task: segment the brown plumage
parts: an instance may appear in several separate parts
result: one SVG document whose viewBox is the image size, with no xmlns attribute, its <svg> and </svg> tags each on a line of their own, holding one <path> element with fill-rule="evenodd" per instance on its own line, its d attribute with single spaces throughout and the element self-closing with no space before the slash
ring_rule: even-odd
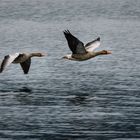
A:
<svg viewBox="0 0 140 140">
<path fill-rule="evenodd" d="M 45 55 L 41 53 L 32 53 L 28 54 L 24 53 L 16 53 L 12 55 L 6 55 L 3 60 L 1 64 L 0 71 L 0 73 L 2 73 L 4 69 L 12 63 L 16 64 L 20 64 L 23 70 L 24 74 L 28 74 L 31 63 L 31 58 L 34 57 L 42 57 Z"/>
<path fill-rule="evenodd" d="M 84 46 L 83 42 L 82 42 L 77 38 L 71 34 L 69 30 L 65 30 L 64 33 L 66 39 L 69 47 L 72 52 L 72 54 L 67 55 L 62 58 L 72 60 L 78 61 L 82 61 L 87 60 L 96 56 L 100 55 L 104 55 L 111 54 L 111 52 L 106 50 L 104 50 L 96 52 L 93 50 L 100 46 L 100 37 L 99 37 L 96 39 L 88 43 Z"/>
</svg>

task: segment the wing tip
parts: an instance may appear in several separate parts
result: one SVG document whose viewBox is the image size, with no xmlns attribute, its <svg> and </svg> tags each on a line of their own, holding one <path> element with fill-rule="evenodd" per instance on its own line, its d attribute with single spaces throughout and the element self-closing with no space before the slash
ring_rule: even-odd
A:
<svg viewBox="0 0 140 140">
<path fill-rule="evenodd" d="M 24 72 L 25 75 L 29 74 L 27 73 L 29 72 Z"/>
<path fill-rule="evenodd" d="M 67 30 L 69 29 L 65 30 L 62 32 L 66 35 L 67 34 L 71 34 L 69 30 Z"/>
<path fill-rule="evenodd" d="M 99 36 L 96 40 L 96 41 L 100 41 L 100 37 Z"/>
</svg>

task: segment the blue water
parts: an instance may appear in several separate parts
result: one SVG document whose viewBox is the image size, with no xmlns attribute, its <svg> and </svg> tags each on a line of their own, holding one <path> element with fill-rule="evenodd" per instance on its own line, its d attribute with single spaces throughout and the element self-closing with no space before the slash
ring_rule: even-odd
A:
<svg viewBox="0 0 140 140">
<path fill-rule="evenodd" d="M 49 54 L 45 57 L 39 58 L 33 58 L 30 70 L 28 75 L 24 75 L 19 65 L 11 64 L 0 76 L 0 139 L 5 140 L 27 140 L 25 139 L 34 140 L 86 140 L 136 140 L 140 139 L 140 7 L 140 0 L 116 0 L 70 0 L 32 0 L 28 1 L 12 0 L 0 0 L 0 56 L 1 61 L 5 55 L 17 52 L 43 52 Z M 101 47 L 96 51 L 106 49 L 112 51 L 112 55 L 101 56 L 82 62 L 65 61 L 60 58 L 65 55 L 71 53 L 68 47 L 62 31 L 68 28 L 72 33 L 85 43 L 94 39 L 99 36 L 101 37 Z"/>
</svg>

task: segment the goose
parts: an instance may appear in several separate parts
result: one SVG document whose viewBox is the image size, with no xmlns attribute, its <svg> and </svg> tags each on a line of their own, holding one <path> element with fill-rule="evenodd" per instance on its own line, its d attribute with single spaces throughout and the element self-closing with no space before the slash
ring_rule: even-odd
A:
<svg viewBox="0 0 140 140">
<path fill-rule="evenodd" d="M 111 52 L 107 50 L 104 50 L 95 52 L 94 50 L 98 47 L 100 46 L 100 37 L 99 37 L 92 41 L 88 43 L 84 46 L 84 43 L 82 42 L 77 38 L 73 35 L 71 34 L 69 30 L 64 30 L 66 31 L 63 31 L 65 37 L 67 41 L 69 47 L 72 52 L 72 54 L 65 55 L 63 58 L 65 59 L 77 61 L 82 61 L 87 60 L 91 58 L 95 57 L 99 55 L 104 55 L 111 54 Z"/>
<path fill-rule="evenodd" d="M 42 57 L 45 55 L 41 53 L 29 53 L 31 54 L 25 53 L 16 53 L 14 54 L 6 55 L 2 61 L 0 69 L 0 73 L 2 73 L 4 69 L 12 63 L 15 64 L 19 64 L 20 62 L 21 67 L 23 70 L 24 74 L 28 74 L 31 63 L 31 58 L 34 57 Z"/>
</svg>

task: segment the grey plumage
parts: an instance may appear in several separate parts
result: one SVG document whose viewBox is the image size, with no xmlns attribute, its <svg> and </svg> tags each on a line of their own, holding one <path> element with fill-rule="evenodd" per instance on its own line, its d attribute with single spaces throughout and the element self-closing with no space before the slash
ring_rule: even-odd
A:
<svg viewBox="0 0 140 140">
<path fill-rule="evenodd" d="M 28 74 L 30 68 L 31 62 L 31 57 L 37 56 L 35 57 L 40 57 L 44 56 L 43 54 L 39 53 L 32 53 L 28 54 L 24 53 L 16 53 L 12 55 L 6 55 L 3 60 L 1 64 L 0 71 L 0 73 L 2 73 L 6 67 L 10 65 L 11 63 L 18 64 L 18 62 L 21 66 L 22 70 L 23 70 L 24 74 Z"/>
<path fill-rule="evenodd" d="M 67 40 L 68 44 L 69 47 L 73 54 L 82 54 L 86 53 L 86 52 L 83 42 L 82 42 L 77 38 L 71 34 L 69 30 L 65 30 L 64 33 L 65 36 Z"/>
<path fill-rule="evenodd" d="M 72 52 L 72 54 L 67 55 L 63 57 L 63 58 L 71 60 L 80 61 L 88 60 L 89 59 L 94 57 L 98 55 L 108 54 L 112 53 L 111 52 L 104 50 L 97 52 L 94 51 L 96 48 L 100 46 L 100 37 L 99 37 L 96 39 L 88 43 L 84 46 L 84 43 L 77 38 L 73 35 L 71 34 L 69 30 L 66 30 L 63 32 L 67 41 L 69 47 Z"/>
</svg>

